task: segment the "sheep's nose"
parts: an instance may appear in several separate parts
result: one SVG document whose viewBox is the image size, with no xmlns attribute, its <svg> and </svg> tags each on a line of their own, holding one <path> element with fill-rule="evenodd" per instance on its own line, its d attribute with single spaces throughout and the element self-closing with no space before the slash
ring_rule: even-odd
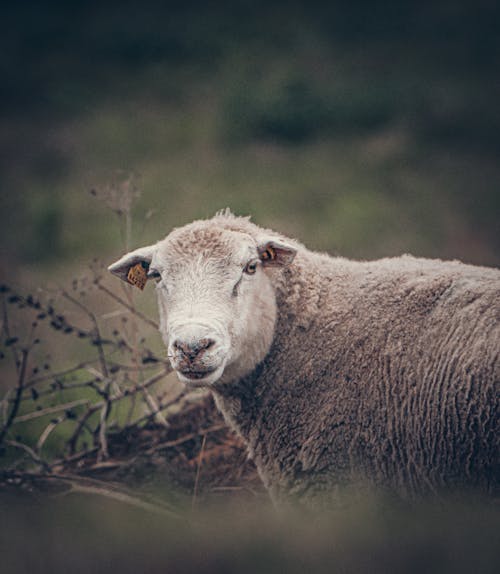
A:
<svg viewBox="0 0 500 574">
<path fill-rule="evenodd" d="M 209 349 L 215 345 L 215 340 L 208 338 L 204 338 L 197 341 L 183 341 L 179 339 L 175 340 L 173 344 L 174 348 L 191 361 L 193 361 L 201 352 Z"/>
</svg>

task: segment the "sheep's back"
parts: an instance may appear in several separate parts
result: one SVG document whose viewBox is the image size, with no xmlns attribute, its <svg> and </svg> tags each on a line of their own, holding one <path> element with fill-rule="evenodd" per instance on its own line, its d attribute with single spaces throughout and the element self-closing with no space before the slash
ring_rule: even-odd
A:
<svg viewBox="0 0 500 574">
<path fill-rule="evenodd" d="M 496 488 L 498 479 L 498 417 L 500 272 L 454 263 L 420 260 L 406 257 L 370 263 L 354 263 L 343 260 L 338 270 L 333 265 L 322 270 L 321 292 L 314 315 L 306 328 L 291 324 L 290 313 L 282 313 L 274 346 L 261 374 L 261 382 L 267 390 L 261 399 L 260 440 L 253 448 L 266 466 L 269 482 L 297 490 L 360 478 L 410 494 L 463 485 Z M 280 361 L 273 361 L 273 354 L 280 354 Z"/>
</svg>

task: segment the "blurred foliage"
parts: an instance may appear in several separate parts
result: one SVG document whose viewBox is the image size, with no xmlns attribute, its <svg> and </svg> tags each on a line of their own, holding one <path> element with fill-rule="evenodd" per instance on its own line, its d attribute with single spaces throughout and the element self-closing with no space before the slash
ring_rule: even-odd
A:
<svg viewBox="0 0 500 574">
<path fill-rule="evenodd" d="M 6 281 L 34 294 L 40 285 L 74 277 L 95 257 L 108 262 L 129 245 L 155 241 L 174 227 L 226 207 L 296 237 L 311 247 L 346 256 L 367 258 L 411 252 L 417 255 L 460 259 L 479 264 L 500 265 L 500 164 L 499 3 L 492 0 L 351 2 L 236 0 L 230 3 L 75 0 L 71 2 L 28 0 L 3 6 L 0 22 L 0 264 Z M 327 571 L 368 572 L 497 572 L 499 563 L 498 508 L 489 504 L 399 509 L 383 503 L 376 513 L 371 506 L 323 515 L 272 515 L 255 508 L 255 500 L 195 516 L 201 526 L 188 526 L 99 497 L 49 499 L 30 488 L 27 498 L 15 498 L 2 483 L 3 528 L 0 532 L 2 572 L 106 571 L 135 572 L 218 572 Z M 102 193 L 118 181 L 131 181 L 142 193 L 129 216 L 102 208 Z M 81 345 L 52 338 L 51 354 L 64 362 L 82 354 Z M 54 441 L 66 439 L 65 420 L 54 432 Z M 98 299 L 97 313 L 108 313 L 107 303 Z M 153 297 L 143 297 L 140 305 L 154 307 Z M 26 427 L 25 431 L 37 436 L 41 428 Z M 16 380 L 4 369 L 3 380 Z"/>
<path fill-rule="evenodd" d="M 239 142 L 253 139 L 283 143 L 298 144 L 323 136 L 337 136 L 374 130 L 388 124 L 398 112 L 398 95 L 381 86 L 364 86 L 361 82 L 348 78 L 342 84 L 324 85 L 308 75 L 306 70 L 292 70 L 288 75 L 274 71 L 266 78 L 249 76 L 230 85 L 225 99 L 222 104 L 222 132 L 229 134 L 229 141 Z"/>
<path fill-rule="evenodd" d="M 115 1 L 62 3 L 53 1 L 11 4 L 3 10 L 1 26 L 0 196 L 2 264 L 24 277 L 59 276 L 95 256 L 107 259 L 122 248 L 123 238 L 88 191 L 107 184 L 117 170 L 136 175 L 143 194 L 134 214 L 133 246 L 163 236 L 172 227 L 228 206 L 238 213 L 251 213 L 256 221 L 300 238 L 309 246 L 353 257 L 376 257 L 409 251 L 422 256 L 457 257 L 478 264 L 499 264 L 500 169 L 498 162 L 500 123 L 498 68 L 499 42 L 497 4 L 488 0 L 423 3 L 389 1 L 380 6 L 363 0 L 351 2 L 262 2 L 204 3 L 191 0 L 173 5 L 152 0 L 141 4 Z"/>
<path fill-rule="evenodd" d="M 312 515 L 290 510 L 277 515 L 261 505 L 215 501 L 213 507 L 180 517 L 162 516 L 96 495 L 67 494 L 51 500 L 32 493 L 16 499 L 1 497 L 3 513 L 0 541 L 2 556 L 2 571 L 6 574 L 25 572 L 49 573 L 70 571 L 76 574 L 91 572 L 150 573 L 165 572 L 205 574 L 303 572 L 325 573 L 338 572 L 377 574 L 394 572 L 440 574 L 463 573 L 494 574 L 499 565 L 498 510 L 483 502 L 403 507 L 374 500 L 356 502 L 334 512 L 318 511 Z"/>
</svg>

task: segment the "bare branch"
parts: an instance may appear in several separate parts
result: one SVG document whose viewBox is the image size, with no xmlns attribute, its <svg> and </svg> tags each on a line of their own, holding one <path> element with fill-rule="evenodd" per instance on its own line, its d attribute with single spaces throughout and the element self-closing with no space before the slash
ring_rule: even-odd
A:
<svg viewBox="0 0 500 574">
<path fill-rule="evenodd" d="M 183 391 L 173 399 L 164 404 L 160 402 L 156 410 L 149 413 L 150 414 L 145 415 L 126 425 L 125 428 L 129 428 L 134 426 L 138 426 L 144 422 L 153 418 L 159 413 L 166 410 L 171 406 L 180 402 L 180 400 L 188 393 L 185 391 Z M 168 427 L 168 421 L 167 424 Z"/>
<path fill-rule="evenodd" d="M 165 418 L 160 409 L 158 404 L 154 398 L 149 392 L 145 387 L 142 391 L 146 402 L 150 409 L 150 416 L 155 419 L 155 421 L 164 426 L 167 427 L 169 426 Z"/>
<path fill-rule="evenodd" d="M 70 383 L 59 383 L 51 388 L 44 390 L 36 391 L 37 398 L 49 396 L 61 391 L 65 391 L 73 389 L 84 388 L 94 388 L 97 392 L 95 379 L 80 382 Z M 20 400 L 23 401 L 33 400 L 33 396 L 22 396 Z M 26 384 L 24 387 L 23 391 L 29 390 L 35 386 Z M 4 398 L 4 402 L 10 403 L 14 402 L 14 399 L 10 399 L 6 397 Z"/>
<path fill-rule="evenodd" d="M 178 439 L 161 443 L 158 444 L 151 448 L 146 451 L 145 450 L 146 454 L 151 454 L 160 450 L 173 447 L 178 446 L 188 441 L 192 440 L 201 436 L 206 436 L 207 434 L 225 429 L 227 429 L 227 425 L 225 423 L 221 423 L 208 428 L 204 429 L 185 435 Z"/>
<path fill-rule="evenodd" d="M 21 351 L 21 361 L 15 397 L 12 406 L 11 410 L 3 427 L 0 433 L 0 444 L 2 443 L 6 434 L 14 421 L 20 406 L 27 365 L 29 352 L 27 348 Z"/>
<path fill-rule="evenodd" d="M 92 478 L 69 474 L 59 474 L 53 473 L 40 477 L 39 475 L 31 473 L 20 473 L 16 475 L 21 478 L 57 482 L 68 485 L 70 489 L 59 494 L 66 495 L 72 493 L 80 493 L 93 494 L 106 497 L 156 514 L 165 515 L 178 520 L 185 522 L 186 518 L 173 510 L 172 507 L 161 500 L 151 497 L 147 500 L 140 499 L 135 496 L 126 489 L 112 482 L 106 482 Z"/>
<path fill-rule="evenodd" d="M 201 471 L 201 468 L 203 460 L 203 455 L 205 447 L 207 435 L 204 433 L 202 443 L 199 455 L 197 462 L 197 467 L 194 487 L 192 501 L 191 510 L 194 511 L 196 506 L 198 490 L 199 479 Z"/>
<path fill-rule="evenodd" d="M 54 380 L 59 379 L 71 374 L 78 372 L 78 371 L 86 368 L 96 362 L 96 359 L 89 361 L 81 362 L 76 365 L 75 366 L 56 373 L 52 373 L 35 378 L 29 380 L 24 387 L 25 390 L 38 384 L 50 380 Z"/>
<path fill-rule="evenodd" d="M 45 471 L 50 472 L 50 465 L 46 462 L 31 448 L 27 445 L 23 443 L 16 441 L 12 440 L 8 440 L 4 442 L 10 446 L 21 449 L 27 453 L 33 460 L 35 462 L 43 467 Z"/>
<path fill-rule="evenodd" d="M 47 415 L 66 410 L 82 405 L 90 403 L 89 399 L 81 399 L 59 405 L 54 406 L 39 410 L 16 417 L 12 422 L 16 424 L 30 420 L 36 419 Z"/>
<path fill-rule="evenodd" d="M 106 459 L 109 455 L 107 439 L 106 432 L 106 423 L 110 410 L 110 401 L 106 399 L 105 403 L 101 409 L 101 413 L 99 427 L 99 442 L 100 446 L 99 453 L 99 460 Z"/>
<path fill-rule="evenodd" d="M 10 339 L 11 336 L 8 313 L 5 294 L 2 294 L 2 308 L 3 320 L 2 329 L 6 339 Z M 11 351 L 15 361 L 16 369 L 19 369 L 19 358 L 17 349 L 15 345 L 11 345 Z"/>
<path fill-rule="evenodd" d="M 106 361 L 106 357 L 103 348 L 102 340 L 96 316 L 84 305 L 79 301 L 69 294 L 66 290 L 62 290 L 62 294 L 66 299 L 74 304 L 84 311 L 91 320 L 94 326 L 95 334 L 95 338 L 94 340 L 97 348 L 102 371 L 107 378 L 108 375 L 108 369 Z"/>
<path fill-rule="evenodd" d="M 95 279 L 95 284 L 97 288 L 105 293 L 114 300 L 119 303 L 134 315 L 141 319 L 143 321 L 156 329 L 160 328 L 159 327 L 158 323 L 148 317 L 139 311 L 132 305 L 117 295 L 101 283 L 99 279 Z"/>
<path fill-rule="evenodd" d="M 103 403 L 99 403 L 92 406 L 81 416 L 76 428 L 70 438 L 68 439 L 67 444 L 71 455 L 75 454 L 77 442 L 82 432 L 91 416 L 100 409 Z M 96 448 L 91 450 L 98 450 Z"/>
<path fill-rule="evenodd" d="M 51 421 L 44 430 L 40 436 L 36 446 L 36 451 L 40 454 L 41 449 L 52 432 L 59 424 L 65 420 L 65 417 L 60 417 L 55 421 Z"/>
</svg>

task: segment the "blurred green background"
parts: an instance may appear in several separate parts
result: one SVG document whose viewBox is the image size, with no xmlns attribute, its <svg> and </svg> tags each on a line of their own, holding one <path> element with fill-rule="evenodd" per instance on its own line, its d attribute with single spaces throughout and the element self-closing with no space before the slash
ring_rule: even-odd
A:
<svg viewBox="0 0 500 574">
<path fill-rule="evenodd" d="M 119 227 L 108 209 L 88 193 L 130 178 L 142 194 L 133 211 L 131 246 L 159 239 L 173 227 L 228 206 L 238 214 L 251 214 L 257 223 L 277 228 L 315 248 L 350 257 L 370 258 L 407 252 L 425 256 L 460 259 L 477 264 L 500 264 L 499 214 L 500 210 L 500 110 L 498 2 L 484 0 L 453 2 L 364 1 L 340 2 L 248 1 L 218 2 L 98 2 L 78 0 L 70 2 L 22 2 L 4 7 L 0 24 L 0 60 L 1 264 L 11 280 L 35 285 L 49 278 L 65 279 L 96 256 L 108 262 L 125 248 Z"/>
<path fill-rule="evenodd" d="M 219 504 L 207 512 L 197 512 L 190 523 L 148 513 L 104 499 L 91 499 L 77 495 L 60 497 L 49 505 L 33 499 L 6 499 L 0 494 L 3 521 L 0 527 L 3 574 L 59 573 L 180 574 L 338 574 L 497 574 L 499 561 L 498 514 L 491 505 L 461 504 L 452 509 L 433 504 L 417 508 L 390 507 L 383 512 L 375 507 L 359 506 L 346 510 L 312 516 L 290 511 L 278 515 L 267 509 Z"/>
<path fill-rule="evenodd" d="M 0 21 L 0 261 L 2 279 L 26 292 L 53 281 L 65 283 L 98 258 L 108 264 L 124 250 L 126 200 L 113 201 L 114 189 L 140 190 L 131 214 L 130 247 L 155 241 L 175 227 L 229 206 L 237 214 L 251 214 L 255 222 L 278 229 L 315 248 L 350 257 L 371 258 L 408 252 L 423 256 L 461 259 L 475 264 L 500 265 L 500 162 L 499 2 L 493 0 L 349 2 L 235 0 L 229 3 L 203 1 L 23 1 L 3 6 Z M 437 516 L 426 508 L 374 514 L 367 508 L 321 519 L 304 515 L 276 522 L 237 508 L 200 516 L 201 529 L 187 529 L 97 498 L 44 500 L 44 493 L 20 500 L 7 494 L 0 544 L 6 572 L 103 571 L 250 571 L 332 571 L 332 563 L 345 571 L 498 572 L 498 509 L 488 504 Z M 66 360 L 82 351 L 66 341 L 50 351 Z M 153 310 L 153 297 L 140 299 Z"/>
</svg>

